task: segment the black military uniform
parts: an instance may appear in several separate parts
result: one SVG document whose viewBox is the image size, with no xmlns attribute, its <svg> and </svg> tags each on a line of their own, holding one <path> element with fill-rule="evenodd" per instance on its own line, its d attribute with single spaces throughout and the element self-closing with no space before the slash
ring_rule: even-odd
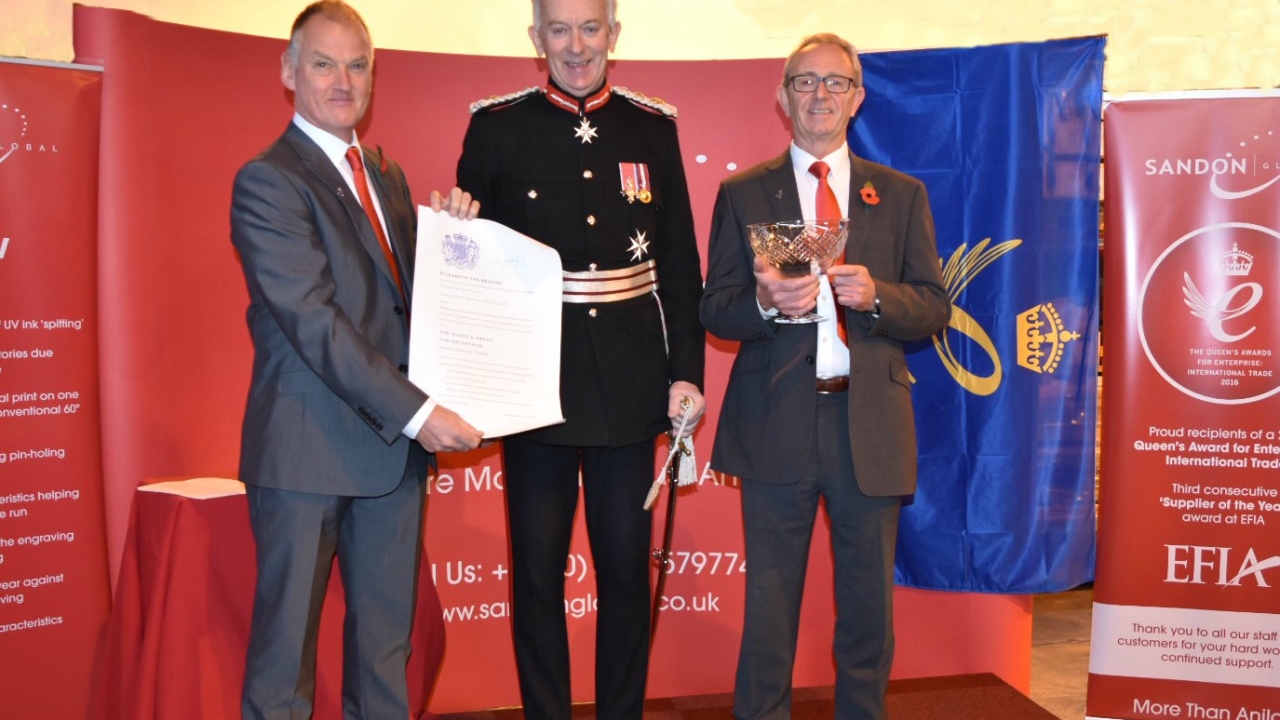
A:
<svg viewBox="0 0 1280 720">
<path fill-rule="evenodd" d="M 503 224 L 558 250 L 566 277 L 562 324 L 560 396 L 566 422 L 506 439 L 503 449 L 512 553 L 513 624 L 525 717 L 567 720 L 570 714 L 569 662 L 565 618 L 565 568 L 581 473 L 598 594 L 596 694 L 597 718 L 641 718 L 648 657 L 650 516 L 641 509 L 654 469 L 654 438 L 672 427 L 667 414 L 669 385 L 680 380 L 702 387 L 705 337 L 696 315 L 703 281 L 672 106 L 608 84 L 587 98 L 577 99 L 552 84 L 475 104 L 458 169 L 458 185 L 481 203 L 480 216 Z"/>
</svg>

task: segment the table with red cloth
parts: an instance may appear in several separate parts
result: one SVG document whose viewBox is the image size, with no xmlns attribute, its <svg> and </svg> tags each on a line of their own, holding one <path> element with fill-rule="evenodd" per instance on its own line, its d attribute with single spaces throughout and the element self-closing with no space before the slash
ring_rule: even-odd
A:
<svg viewBox="0 0 1280 720">
<path fill-rule="evenodd" d="M 256 565 L 243 483 L 219 478 L 196 478 L 141 486 L 135 495 L 110 621 L 100 655 L 90 716 L 106 720 L 238 720 L 246 649 L 251 617 Z M 411 707 L 414 719 L 426 714 L 427 699 L 443 656 L 444 632 L 441 610 L 424 550 L 408 678 Z M 341 720 L 342 621 L 345 610 L 339 573 L 334 567 L 322 616 L 318 651 L 315 720 Z"/>
</svg>

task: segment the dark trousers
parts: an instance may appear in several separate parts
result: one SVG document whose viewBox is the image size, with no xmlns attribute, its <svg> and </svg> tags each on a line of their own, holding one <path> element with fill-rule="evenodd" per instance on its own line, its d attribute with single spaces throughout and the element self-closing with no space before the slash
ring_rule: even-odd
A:
<svg viewBox="0 0 1280 720">
<path fill-rule="evenodd" d="M 836 661 L 835 712 L 836 720 L 885 720 L 884 697 L 892 662 L 894 645 L 892 618 L 893 562 L 901 497 L 868 497 L 858 488 L 853 470 L 848 432 L 847 397 L 843 394 L 819 395 L 813 443 L 805 465 L 797 464 L 798 483 L 770 484 L 743 479 L 742 491 L 746 564 L 745 620 L 735 683 L 734 716 L 739 720 L 786 720 L 791 714 L 791 685 L 810 542 L 820 498 L 825 505 L 830 522 L 834 561 L 834 584 L 837 613 L 832 652 Z"/>
<path fill-rule="evenodd" d="M 566 617 L 566 582 L 579 589 L 578 577 L 566 578 L 566 567 L 579 493 L 579 468 L 598 599 L 595 676 L 597 717 L 603 720 L 640 720 L 647 674 L 650 595 L 649 559 L 652 515 L 641 508 L 654 472 L 654 444 L 652 440 L 621 448 L 552 446 L 510 437 L 503 442 L 504 477 L 510 532 L 514 644 L 524 713 L 527 720 L 568 720 L 571 711 L 570 664 Z"/>
<path fill-rule="evenodd" d="M 246 486 L 251 525 L 256 542 L 257 578 L 242 700 L 242 715 L 245 720 L 293 720 L 312 717 L 315 688 L 316 652 L 320 614 L 335 554 L 345 589 L 346 610 L 343 639 L 343 716 L 345 720 L 403 720 L 409 716 L 406 670 L 417 588 L 425 491 L 425 479 L 406 477 L 392 493 L 377 497 L 345 497 L 286 491 L 252 486 Z"/>
</svg>

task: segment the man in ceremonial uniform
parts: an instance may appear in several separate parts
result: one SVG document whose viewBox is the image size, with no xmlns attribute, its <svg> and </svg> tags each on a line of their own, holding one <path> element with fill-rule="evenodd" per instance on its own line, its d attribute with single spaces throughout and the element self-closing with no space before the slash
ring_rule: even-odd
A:
<svg viewBox="0 0 1280 720">
<path fill-rule="evenodd" d="M 642 508 L 654 471 L 654 440 L 683 417 L 682 398 L 692 400 L 687 435 L 702 415 L 704 335 L 697 318 L 702 276 L 672 106 L 607 83 L 607 59 L 620 30 L 612 0 L 534 0 L 530 38 L 549 66 L 547 86 L 475 103 L 458 168 L 458 185 L 480 202 L 480 216 L 499 222 L 558 250 L 564 271 L 560 401 L 567 422 L 505 439 L 503 453 L 510 531 L 515 649 L 525 716 L 533 720 L 568 720 L 571 701 L 564 576 L 579 491 L 579 471 L 597 583 L 596 697 L 598 718 L 641 718 L 648 661 L 650 515 Z"/>
<path fill-rule="evenodd" d="M 917 454 L 910 381 L 902 344 L 927 338 L 946 327 L 950 309 L 943 282 L 926 190 L 919 180 L 852 155 L 845 139 L 849 120 L 864 98 L 861 67 L 854 47 L 834 34 L 807 37 L 787 60 L 776 98 L 792 125 L 792 144 L 780 156 L 723 181 L 716 201 L 701 317 L 710 333 L 741 343 L 726 390 L 711 466 L 741 478 L 746 560 L 745 619 L 735 685 L 734 716 L 739 720 L 785 720 L 791 716 L 791 685 L 810 540 L 820 498 L 830 520 L 837 616 L 833 642 L 836 720 L 885 720 L 884 698 L 894 650 L 892 603 L 895 539 L 902 496 L 915 492 Z M 746 226 L 756 223 L 849 218 L 845 256 L 818 276 L 787 277 L 753 254 Z M 816 308 L 827 321 L 813 324 L 778 324 L 775 315 L 802 315 Z"/>
</svg>

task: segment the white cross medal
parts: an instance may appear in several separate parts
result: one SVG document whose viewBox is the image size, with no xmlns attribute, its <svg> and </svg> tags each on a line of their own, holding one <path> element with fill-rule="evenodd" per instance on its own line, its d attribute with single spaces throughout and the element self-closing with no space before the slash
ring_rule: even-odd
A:
<svg viewBox="0 0 1280 720">
<path fill-rule="evenodd" d="M 581 124 L 575 130 L 575 137 L 580 138 L 583 144 L 587 144 L 597 137 L 598 129 L 590 125 L 589 119 L 584 116 L 581 119 Z"/>
</svg>

